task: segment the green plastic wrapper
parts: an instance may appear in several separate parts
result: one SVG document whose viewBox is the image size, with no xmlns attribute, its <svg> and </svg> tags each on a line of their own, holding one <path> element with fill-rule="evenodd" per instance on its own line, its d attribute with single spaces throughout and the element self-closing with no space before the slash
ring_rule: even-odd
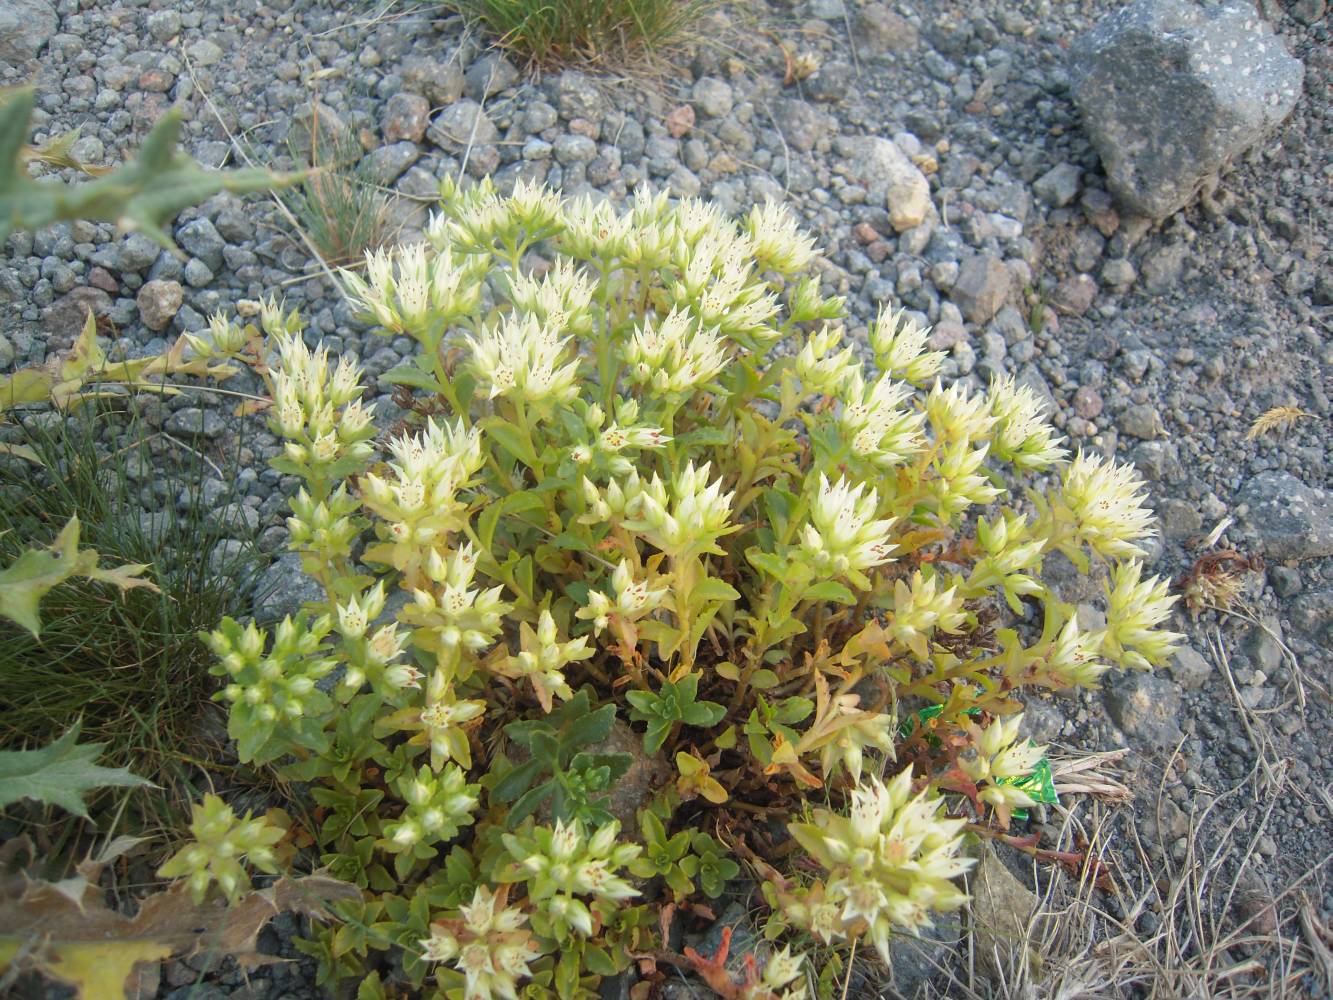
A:
<svg viewBox="0 0 1333 1000">
<path fill-rule="evenodd" d="M 1058 803 L 1058 796 L 1054 787 L 1053 776 L 1049 759 L 1043 754 L 1030 774 L 1014 779 L 997 779 L 997 784 L 1014 786 L 1025 792 L 1036 804 L 1053 805 Z M 936 704 L 921 709 L 902 723 L 899 729 L 899 736 L 904 739 L 909 737 L 918 724 L 924 728 L 930 720 L 937 718 L 943 712 L 943 705 Z M 1030 817 L 1027 809 L 1015 809 L 1012 814 L 1014 818 L 1024 820 Z M 969 709 L 968 715 L 980 715 L 980 709 Z M 926 738 L 933 743 L 938 742 L 933 735 Z"/>
</svg>

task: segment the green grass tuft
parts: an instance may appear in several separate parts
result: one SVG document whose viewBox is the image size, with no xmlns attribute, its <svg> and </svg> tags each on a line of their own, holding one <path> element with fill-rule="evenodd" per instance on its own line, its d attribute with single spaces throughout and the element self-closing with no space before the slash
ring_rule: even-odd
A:
<svg viewBox="0 0 1333 1000">
<path fill-rule="evenodd" d="M 47 544 L 72 514 L 83 524 L 82 544 L 99 552 L 106 563 L 150 563 L 146 576 L 159 586 L 160 594 L 142 588 L 125 593 L 80 580 L 53 589 L 42 601 L 43 630 L 39 641 L 8 621 L 0 624 L 0 747 L 46 745 L 81 718 L 85 742 L 107 742 L 102 764 L 127 767 L 165 787 L 166 795 L 139 794 L 134 807 L 149 816 L 172 811 L 190 794 L 189 779 L 194 767 L 221 745 L 221 719 L 205 725 L 208 700 L 217 683 L 206 673 L 212 658 L 197 634 L 213 627 L 224 614 L 240 614 L 258 562 L 253 541 L 234 520 L 218 514 L 239 497 L 227 494 L 205 506 L 200 500 L 200 479 L 214 475 L 203 458 L 157 435 L 143 434 L 140 424 L 91 408 L 60 416 L 53 427 L 30 415 L 20 426 L 19 440 L 38 454 L 45 468 L 9 459 L 0 470 L 0 563 L 8 563 L 27 543 Z M 141 493 L 156 483 L 161 513 L 145 517 Z M 98 443 L 114 420 L 120 441 L 113 450 Z M 154 442 L 171 447 L 171 453 L 154 454 Z M 182 510 L 176 501 L 184 493 L 191 502 Z M 136 465 L 147 474 L 130 475 Z"/>
<path fill-rule="evenodd" d="M 447 0 L 447 5 L 498 38 L 499 45 L 536 64 L 587 63 L 628 68 L 643 55 L 655 55 L 690 40 L 692 28 L 703 15 L 719 6 L 716 0 Z"/>
<path fill-rule="evenodd" d="M 300 184 L 279 194 L 307 240 L 328 266 L 347 266 L 359 263 L 367 250 L 374 250 L 384 244 L 389 234 L 389 200 L 382 188 L 360 163 L 361 151 L 352 139 L 330 135 L 334 148 L 323 149 L 315 142 L 308 158 L 315 172 Z M 293 148 L 293 155 L 299 162 L 301 158 Z"/>
</svg>

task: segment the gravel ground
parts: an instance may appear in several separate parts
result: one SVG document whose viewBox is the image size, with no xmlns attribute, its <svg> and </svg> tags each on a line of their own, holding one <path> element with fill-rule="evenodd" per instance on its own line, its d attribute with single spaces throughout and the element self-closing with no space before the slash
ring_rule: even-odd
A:
<svg viewBox="0 0 1333 1000">
<path fill-rule="evenodd" d="M 1190 641 L 1170 669 L 1032 705 L 1034 736 L 1076 750 L 1130 749 L 1119 775 L 1136 797 L 1111 823 L 1119 845 L 1135 826 L 1152 864 L 1187 857 L 1191 813 L 1260 769 L 1233 802 L 1242 812 L 1236 836 L 1255 843 L 1245 883 L 1270 894 L 1323 864 L 1330 846 L 1333 719 L 1327 695 L 1333 640 L 1333 502 L 1329 496 L 1333 291 L 1329 238 L 1333 201 L 1330 21 L 1324 0 L 1262 1 L 1258 8 L 1306 70 L 1296 112 L 1189 207 L 1157 224 L 1119 212 L 1071 96 L 1070 43 L 1119 3 L 1108 0 L 905 0 L 886 4 L 837 0 L 776 0 L 732 5 L 706 33 L 716 39 L 656 82 L 608 81 L 570 70 L 532 78 L 427 7 L 395 14 L 315 0 L 135 2 L 15 0 L 26 15 L 16 28 L 0 19 L 0 53 L 45 43 L 37 62 L 0 63 L 0 85 L 31 78 L 38 87 L 37 139 L 79 128 L 74 155 L 96 165 L 121 161 L 172 102 L 186 107 L 186 147 L 207 164 L 234 162 L 233 136 L 252 150 L 285 151 L 308 140 L 313 99 L 322 125 L 358 141 L 383 184 L 399 193 L 393 221 L 409 239 L 443 174 L 493 175 L 501 188 L 522 177 L 620 198 L 641 182 L 714 199 L 736 213 L 769 196 L 786 200 L 819 236 L 829 261 L 824 277 L 863 327 L 882 304 L 905 305 L 934 324 L 934 344 L 951 352 L 946 375 L 976 382 L 1009 371 L 1047 397 L 1070 443 L 1132 460 L 1149 481 L 1163 529 L 1151 571 L 1182 578 L 1210 541 L 1263 561 L 1248 577 L 1242 615 L 1177 616 Z M 414 345 L 367 335 L 271 203 L 220 196 L 176 220 L 183 260 L 88 222 L 11 236 L 0 252 L 0 366 L 36 363 L 72 342 L 85 302 L 107 315 L 127 353 L 154 351 L 239 300 L 279 291 L 336 350 L 358 353 L 372 378 L 397 365 Z M 284 481 L 263 464 L 276 442 L 256 421 L 240 422 L 204 395 L 190 394 L 149 409 L 168 431 L 223 454 L 242 435 L 244 494 L 266 552 L 281 553 Z M 206 990 L 257 997 L 314 995 L 304 966 L 289 964 L 250 978 L 210 976 Z M 270 613 L 303 600 L 290 559 L 277 558 L 269 575 Z M 1297 406 L 1309 414 L 1285 432 L 1247 440 L 1254 419 L 1273 406 Z M 784 88 L 780 41 L 820 65 L 814 76 Z M 184 997 L 199 969 L 174 962 L 161 982 L 162 996 Z M 1088 600 L 1100 585 L 1069 570 L 1060 582 L 1067 600 Z M 1326 923 L 1333 913 L 1327 880 L 1318 871 L 1309 883 Z M 689 106 L 696 121 L 686 134 L 672 135 L 672 111 Z"/>
</svg>

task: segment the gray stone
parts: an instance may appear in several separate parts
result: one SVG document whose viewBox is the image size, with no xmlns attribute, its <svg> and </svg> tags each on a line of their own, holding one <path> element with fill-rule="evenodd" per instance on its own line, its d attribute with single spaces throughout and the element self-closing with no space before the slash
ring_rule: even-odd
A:
<svg viewBox="0 0 1333 1000">
<path fill-rule="evenodd" d="M 926 987 L 937 983 L 941 968 L 946 966 L 951 956 L 956 953 L 963 939 L 962 922 L 957 911 L 936 913 L 932 925 L 919 927 L 912 934 L 894 934 L 889 943 L 890 961 L 888 965 L 891 976 L 891 993 L 879 994 L 868 984 L 854 993 L 859 996 L 885 995 L 907 997 L 920 996 Z"/>
<path fill-rule="evenodd" d="M 140 289 L 136 298 L 141 320 L 148 329 L 155 331 L 164 329 L 173 319 L 183 303 L 183 288 L 178 282 L 167 280 L 154 280 L 145 283 Z"/>
<path fill-rule="evenodd" d="M 1301 592 L 1304 585 L 1299 568 L 1277 565 L 1269 567 L 1268 574 L 1270 582 L 1276 594 L 1280 597 L 1291 597 Z"/>
<path fill-rule="evenodd" d="M 1181 540 L 1196 534 L 1202 529 L 1202 516 L 1195 504 L 1177 499 L 1169 499 L 1162 502 L 1158 511 L 1162 524 L 1164 534 L 1167 538 Z"/>
<path fill-rule="evenodd" d="M 259 528 L 259 514 L 255 507 L 234 502 L 207 512 L 207 519 L 218 533 L 231 538 L 252 538 Z"/>
<path fill-rule="evenodd" d="M 586 163 L 590 161 L 596 156 L 597 148 L 596 143 L 588 136 L 573 134 L 563 134 L 556 139 L 553 145 L 553 152 L 556 160 L 560 163 L 566 165 L 573 163 Z"/>
<path fill-rule="evenodd" d="M 161 247 L 146 235 L 136 232 L 128 235 L 116 250 L 116 268 L 124 273 L 140 273 L 151 267 L 161 252 Z"/>
<path fill-rule="evenodd" d="M 1023 943 L 1031 940 L 1032 920 L 1039 920 L 1040 901 L 1026 881 L 1020 881 L 1001 860 L 993 847 L 987 844 L 981 848 L 980 863 L 967 875 L 968 906 L 976 953 L 983 969 L 993 976 L 998 975 L 1006 961 L 999 956 L 1013 956 L 1018 948 L 1027 948 L 1034 962 L 1038 957 L 1031 945 Z"/>
<path fill-rule="evenodd" d="M 866 188 L 872 198 L 884 198 L 888 209 L 890 221 L 896 232 L 901 233 L 921 225 L 933 212 L 929 183 L 919 169 L 892 141 L 879 137 L 839 137 L 835 142 L 835 151 L 847 160 L 854 178 Z"/>
<path fill-rule="evenodd" d="M 1104 264 L 1101 271 L 1101 281 L 1110 288 L 1119 289 L 1126 288 L 1133 284 L 1137 277 L 1137 272 L 1133 265 L 1128 259 L 1120 258 L 1113 258 Z"/>
<path fill-rule="evenodd" d="M 0 7 L 0 62 L 15 66 L 24 65 L 36 60 L 44 47 L 57 30 L 58 22 L 55 7 L 46 0 L 6 0 Z"/>
<path fill-rule="evenodd" d="M 352 131 L 335 111 L 323 103 L 306 101 L 295 111 L 288 134 L 288 142 L 293 155 L 313 165 L 324 166 L 342 162 L 358 149 L 358 144 Z"/>
<path fill-rule="evenodd" d="M 1082 170 L 1077 165 L 1062 161 L 1033 182 L 1033 190 L 1037 197 L 1047 204 L 1056 207 L 1064 207 L 1076 198 L 1080 190 Z"/>
<path fill-rule="evenodd" d="M 1151 295 L 1159 295 L 1171 290 L 1181 279 L 1189 252 L 1189 246 L 1181 241 L 1159 247 L 1149 253 L 1142 262 L 1142 288 Z"/>
<path fill-rule="evenodd" d="M 1130 456 L 1130 460 L 1135 466 L 1143 478 L 1151 482 L 1177 482 L 1183 478 L 1184 471 L 1179 459 L 1178 449 L 1169 441 L 1154 440 L 1145 442 L 1135 447 Z"/>
<path fill-rule="evenodd" d="M 1172 676 L 1184 691 L 1196 691 L 1202 688 L 1212 674 L 1212 665 L 1204 656 L 1191 646 L 1183 644 L 1176 652 L 1170 665 Z"/>
<path fill-rule="evenodd" d="M 874 51 L 910 51 L 915 49 L 919 40 L 919 34 L 915 26 L 906 18 L 890 9 L 889 5 L 884 3 L 865 3 L 858 11 L 857 23 L 862 37 Z"/>
<path fill-rule="evenodd" d="M 727 82 L 716 77 L 704 76 L 695 83 L 692 92 L 692 99 L 695 106 L 702 115 L 711 118 L 723 118 L 732 111 L 734 100 L 732 88 Z"/>
<path fill-rule="evenodd" d="M 500 53 L 492 52 L 477 58 L 468 68 L 464 74 L 464 94 L 473 100 L 481 101 L 513 86 L 519 80 L 519 72 L 515 66 Z"/>
<path fill-rule="evenodd" d="M 1077 274 L 1060 281 L 1050 297 L 1051 305 L 1059 312 L 1066 315 L 1082 316 L 1091 307 L 1097 292 L 1097 283 L 1087 274 Z"/>
<path fill-rule="evenodd" d="M 370 178 L 379 185 L 386 186 L 391 184 L 419 159 L 422 150 L 413 142 L 401 141 L 383 146 L 373 151 L 363 159 L 362 166 Z"/>
<path fill-rule="evenodd" d="M 176 232 L 176 239 L 182 249 L 201 260 L 216 272 L 220 269 L 223 263 L 223 252 L 226 242 L 211 221 L 206 218 L 199 218 L 185 224 Z"/>
<path fill-rule="evenodd" d="M 430 118 L 430 102 L 420 94 L 401 92 L 392 96 L 386 104 L 381 120 L 381 132 L 386 143 L 393 143 L 401 141 L 419 142 L 425 134 Z"/>
<path fill-rule="evenodd" d="M 180 13 L 172 9 L 163 9 L 150 14 L 147 19 L 147 29 L 152 38 L 161 44 L 167 42 L 179 33 L 181 26 L 181 18 Z"/>
<path fill-rule="evenodd" d="M 557 107 L 561 116 L 568 120 L 583 118 L 592 121 L 601 121 L 606 103 L 597 83 L 585 73 L 575 70 L 564 70 L 554 81 L 554 90 Z"/>
<path fill-rule="evenodd" d="M 1251 628 L 1246 639 L 1244 648 L 1254 665 L 1271 677 L 1284 664 L 1284 656 L 1280 642 L 1281 632 L 1279 623 L 1270 618 Z"/>
<path fill-rule="evenodd" d="M 1104 691 L 1104 700 L 1115 723 L 1128 735 L 1156 748 L 1173 747 L 1182 737 L 1179 725 L 1182 697 L 1181 687 L 1174 682 L 1152 674 L 1134 671 L 1116 676 Z"/>
<path fill-rule="evenodd" d="M 543 101 L 536 101 L 528 105 L 522 116 L 522 127 L 528 134 L 535 135 L 555 125 L 559 119 L 558 111 L 551 105 Z"/>
<path fill-rule="evenodd" d="M 200 39 L 187 47 L 186 52 L 192 62 L 197 66 L 203 67 L 213 65 L 220 61 L 223 55 L 223 49 L 214 42 L 207 39 Z"/>
<path fill-rule="evenodd" d="M 1126 208 L 1151 218 L 1164 218 L 1188 204 L 1207 181 L 1237 155 L 1269 134 L 1292 110 L 1301 91 L 1304 69 L 1245 0 L 1227 0 L 1206 7 L 1186 0 L 1137 0 L 1104 18 L 1073 44 L 1070 63 L 1071 85 L 1086 131 L 1100 154 L 1110 187 Z"/>
<path fill-rule="evenodd" d="M 1043 412 L 1048 416 L 1058 412 L 1059 406 L 1049 385 L 1039 369 L 1029 362 L 1019 369 L 1015 377 L 1015 384 L 1020 388 L 1027 388 L 1041 405 Z"/>
<path fill-rule="evenodd" d="M 1312 25 L 1324 17 L 1327 11 L 1327 5 L 1326 0 L 1294 0 L 1289 9 L 1290 15 L 1297 20 L 1306 25 Z"/>
<path fill-rule="evenodd" d="M 105 149 L 103 142 L 94 135 L 86 135 L 79 138 L 72 144 L 69 151 L 71 158 L 84 165 L 100 165 L 104 159 Z"/>
<path fill-rule="evenodd" d="M 220 437 L 225 432 L 225 424 L 221 416 L 212 410 L 198 407 L 185 407 L 171 413 L 164 425 L 166 432 L 176 435 L 212 439 Z"/>
<path fill-rule="evenodd" d="M 1092 386 L 1082 385 L 1074 393 L 1071 400 L 1073 408 L 1077 415 L 1087 420 L 1092 420 L 1101 414 L 1104 407 L 1104 400 L 1100 393 Z"/>
<path fill-rule="evenodd" d="M 197 258 L 191 258 L 186 264 L 183 270 L 184 281 L 193 288 L 202 288 L 208 285 L 214 278 L 214 272 L 203 262 Z"/>
<path fill-rule="evenodd" d="M 435 117 L 427 129 L 427 136 L 434 144 L 449 152 L 461 152 L 470 145 L 476 146 L 494 143 L 499 137 L 499 131 L 477 102 L 465 98 L 446 108 Z"/>
<path fill-rule="evenodd" d="M 401 71 L 404 82 L 409 90 L 423 95 L 436 106 L 445 106 L 457 101 L 464 91 L 464 75 L 456 59 L 439 60 L 422 56 L 412 56 L 403 61 Z"/>
<path fill-rule="evenodd" d="M 103 290 L 88 285 L 75 288 L 55 301 L 42 312 L 42 324 L 49 334 L 46 345 L 48 350 L 63 350 L 71 346 L 84 325 L 90 310 L 96 317 L 109 312 L 112 303 L 109 295 Z"/>
<path fill-rule="evenodd" d="M 1326 490 L 1309 487 L 1288 472 L 1270 471 L 1257 475 L 1246 484 L 1238 496 L 1238 501 L 1248 506 L 1246 519 L 1257 540 L 1259 553 L 1272 560 L 1300 560 L 1333 555 L 1333 499 Z"/>
<path fill-rule="evenodd" d="M 1156 408 L 1151 404 L 1133 404 L 1120 414 L 1116 424 L 1124 435 L 1150 441 L 1160 436 L 1163 430 L 1160 417 Z"/>
<path fill-rule="evenodd" d="M 1011 290 L 1011 275 L 1000 258 L 989 254 L 979 254 L 962 261 L 957 280 L 950 292 L 950 297 L 958 306 L 967 320 L 977 324 L 988 322 L 1006 302 Z"/>
<path fill-rule="evenodd" d="M 265 623 L 296 615 L 304 603 L 325 601 L 327 596 L 319 583 L 303 571 L 300 554 L 289 552 L 279 557 L 261 576 L 255 587 L 255 616 L 257 620 Z"/>
<path fill-rule="evenodd" d="M 1294 628 L 1327 647 L 1333 648 L 1333 588 L 1326 588 L 1301 595 L 1292 602 L 1289 619 Z"/>
</svg>

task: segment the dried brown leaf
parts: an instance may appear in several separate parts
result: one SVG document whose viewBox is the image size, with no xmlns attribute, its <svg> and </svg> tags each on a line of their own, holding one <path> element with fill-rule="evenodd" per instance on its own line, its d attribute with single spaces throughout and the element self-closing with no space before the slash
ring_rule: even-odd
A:
<svg viewBox="0 0 1333 1000">
<path fill-rule="evenodd" d="M 256 951 L 258 935 L 270 919 L 282 912 L 292 912 L 323 920 L 328 918 L 327 903 L 359 896 L 357 887 L 320 875 L 280 880 L 266 889 L 253 891 L 230 907 L 220 900 L 195 904 L 184 881 L 144 899 L 133 917 L 109 908 L 96 881 L 102 864 L 92 860 L 80 866 L 78 876 L 60 883 L 12 879 L 0 888 L 0 970 L 10 965 L 40 971 L 73 986 L 85 1000 L 114 1000 L 125 996 L 127 982 L 141 963 L 158 962 L 174 955 L 192 955 L 206 950 L 234 956 L 241 965 L 262 965 L 266 958 Z"/>
</svg>

